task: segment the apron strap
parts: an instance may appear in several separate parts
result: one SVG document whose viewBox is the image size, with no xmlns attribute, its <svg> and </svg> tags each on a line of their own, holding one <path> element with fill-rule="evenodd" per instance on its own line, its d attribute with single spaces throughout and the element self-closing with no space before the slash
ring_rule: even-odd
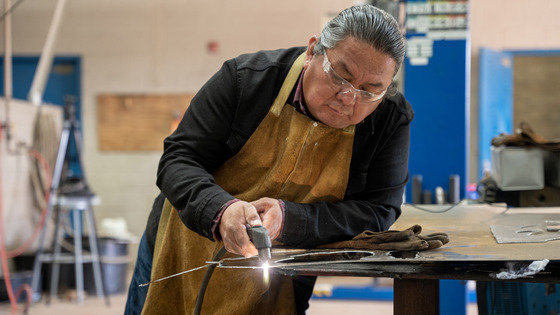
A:
<svg viewBox="0 0 560 315">
<path fill-rule="evenodd" d="M 277 116 L 279 116 L 284 105 L 285 105 L 288 98 L 300 74 L 304 64 L 306 53 L 304 52 L 296 59 L 291 68 L 285 80 L 284 81 L 279 93 L 276 98 L 272 106 L 270 111 Z"/>
<path fill-rule="evenodd" d="M 159 254 L 163 240 L 163 236 L 168 224 L 170 213 L 174 210 L 171 204 L 167 198 L 166 198 L 163 206 L 157 231 L 152 261 L 156 261 L 156 259 L 159 255 Z M 152 268 L 152 275 L 154 271 Z"/>
</svg>

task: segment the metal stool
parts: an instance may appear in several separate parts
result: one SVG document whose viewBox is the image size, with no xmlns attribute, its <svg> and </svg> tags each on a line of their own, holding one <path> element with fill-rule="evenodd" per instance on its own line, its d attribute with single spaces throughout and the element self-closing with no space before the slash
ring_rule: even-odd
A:
<svg viewBox="0 0 560 315">
<path fill-rule="evenodd" d="M 32 281 L 33 301 L 39 301 L 41 294 L 41 288 L 39 288 L 39 281 L 43 262 L 52 262 L 51 268 L 50 297 L 47 302 L 58 293 L 58 286 L 60 271 L 60 263 L 75 263 L 76 286 L 78 303 L 83 303 L 84 297 L 84 281 L 83 264 L 91 261 L 93 268 L 96 292 L 99 298 L 105 296 L 107 306 L 109 301 L 104 289 L 100 260 L 98 242 L 92 206 L 93 202 L 98 200 L 87 184 L 80 155 L 81 149 L 81 136 L 78 122 L 75 116 L 75 106 L 73 97 L 68 97 L 65 107 L 65 114 L 67 118 L 64 122 L 64 126 L 61 134 L 60 143 L 50 189 L 50 197 L 47 205 L 45 223 L 41 231 L 37 253 L 35 258 Z M 63 190 L 59 187 L 63 178 L 63 171 L 67 156 L 69 144 L 73 138 L 76 148 L 77 158 L 82 174 L 81 182 L 84 186 L 77 189 Z M 60 253 L 64 235 L 62 216 L 69 212 L 73 213 L 74 247 L 73 253 Z M 56 216 L 55 233 L 53 241 L 53 254 L 44 253 L 46 231 L 53 211 Z M 85 214 L 87 224 L 90 253 L 84 255 L 82 247 L 82 214 Z"/>
<path fill-rule="evenodd" d="M 98 242 L 92 206 L 93 202 L 99 202 L 96 196 L 90 194 L 88 195 L 64 195 L 56 196 L 56 200 L 53 200 L 53 208 L 56 219 L 55 232 L 53 240 L 53 253 L 44 253 L 44 242 L 40 243 L 36 258 L 33 273 L 33 288 L 34 294 L 39 294 L 38 285 L 38 280 L 40 276 L 42 262 L 51 262 L 50 298 L 55 297 L 58 292 L 58 288 L 60 273 L 60 263 L 75 263 L 75 273 L 77 297 L 78 303 L 83 303 L 84 299 L 84 282 L 83 263 L 92 263 L 96 293 L 97 297 L 102 298 L 105 296 L 101 269 Z M 66 253 L 61 253 L 61 247 L 64 239 L 63 216 L 72 213 L 74 235 L 73 240 L 74 252 Z M 85 215 L 85 219 L 87 226 L 90 253 L 85 252 L 82 248 L 82 215 Z"/>
</svg>

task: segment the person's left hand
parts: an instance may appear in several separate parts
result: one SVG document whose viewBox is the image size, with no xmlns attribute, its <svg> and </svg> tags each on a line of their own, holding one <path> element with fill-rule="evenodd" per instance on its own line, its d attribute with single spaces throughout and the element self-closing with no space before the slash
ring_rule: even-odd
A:
<svg viewBox="0 0 560 315">
<path fill-rule="evenodd" d="M 250 202 L 256 209 L 263 224 L 263 225 L 268 231 L 270 239 L 273 240 L 277 238 L 280 234 L 283 226 L 283 212 L 280 203 L 279 199 L 268 198 L 266 197 Z"/>
</svg>

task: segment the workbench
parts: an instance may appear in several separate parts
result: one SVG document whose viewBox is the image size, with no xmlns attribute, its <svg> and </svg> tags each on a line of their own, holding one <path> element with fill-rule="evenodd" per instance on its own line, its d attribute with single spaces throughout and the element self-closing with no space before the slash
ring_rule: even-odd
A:
<svg viewBox="0 0 560 315">
<path fill-rule="evenodd" d="M 387 277 L 394 278 L 394 314 L 439 314 L 439 279 L 462 280 L 531 282 L 546 283 L 560 283 L 560 240 L 535 243 L 526 243 L 531 236 L 537 223 L 545 221 L 556 223 L 560 220 L 560 208 L 507 208 L 503 205 L 460 204 L 447 211 L 443 211 L 450 206 L 421 206 L 426 210 L 420 210 L 409 205 L 404 205 L 402 215 L 391 229 L 403 230 L 417 223 L 423 227 L 422 235 L 437 232 L 446 232 L 449 236 L 451 242 L 438 249 L 416 252 L 362 251 L 335 252 L 323 251 L 302 260 L 296 259 L 277 268 L 281 273 L 290 275 Z M 535 274 L 512 280 L 497 279 L 496 275 L 505 270 L 514 262 L 518 266 L 546 260 L 549 262 L 543 270 Z M 491 229 L 495 229 L 519 226 L 512 243 L 498 244 Z"/>
</svg>

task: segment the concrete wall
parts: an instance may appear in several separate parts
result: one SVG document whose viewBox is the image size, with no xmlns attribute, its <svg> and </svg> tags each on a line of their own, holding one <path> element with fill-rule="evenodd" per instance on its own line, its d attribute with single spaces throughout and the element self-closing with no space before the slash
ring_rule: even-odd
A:
<svg viewBox="0 0 560 315">
<path fill-rule="evenodd" d="M 280 1 L 258 0 L 229 1 L 223 0 L 100 0 L 92 1 L 78 0 L 67 2 L 55 50 L 55 55 L 79 55 L 82 59 L 82 121 L 84 141 L 83 159 L 90 186 L 101 199 L 101 204 L 95 207 L 96 221 L 109 217 L 124 217 L 131 232 L 139 236 L 143 232 L 153 199 L 157 194 L 155 183 L 157 165 L 161 152 L 103 152 L 98 149 L 96 98 L 98 94 L 195 93 L 225 61 L 242 53 L 265 49 L 307 45 L 309 38 L 319 33 L 326 17 L 354 4 L 352 0 L 286 0 Z M 57 0 L 23 1 L 13 13 L 13 55 L 39 55 L 43 47 Z M 218 51 L 213 53 L 207 50 L 209 42 L 217 42 Z M 0 49 L 4 50 L 3 38 Z"/>
<path fill-rule="evenodd" d="M 82 96 L 84 139 L 84 161 L 90 184 L 102 201 L 95 211 L 97 220 L 106 217 L 125 217 L 131 232 L 140 235 L 143 231 L 151 203 L 157 192 L 155 185 L 157 163 L 161 152 L 139 152 L 135 153 L 105 152 L 98 151 L 96 95 L 103 93 L 194 93 L 220 66 L 224 60 L 244 52 L 306 44 L 311 35 L 318 34 L 325 17 L 355 3 L 350 0 L 240 0 L 236 1 L 218 0 L 75 0 L 68 1 L 55 50 L 56 55 L 78 55 L 82 57 Z M 471 0 L 472 88 L 472 117 L 471 158 L 476 159 L 478 49 L 483 46 L 499 49 L 560 49 L 560 21 L 556 16 L 560 10 L 560 2 L 552 0 Z M 57 0 L 23 1 L 13 14 L 13 50 L 15 55 L 38 55 L 42 49 Z M 210 53 L 206 47 L 211 40 L 218 44 L 218 52 Z"/>
</svg>

